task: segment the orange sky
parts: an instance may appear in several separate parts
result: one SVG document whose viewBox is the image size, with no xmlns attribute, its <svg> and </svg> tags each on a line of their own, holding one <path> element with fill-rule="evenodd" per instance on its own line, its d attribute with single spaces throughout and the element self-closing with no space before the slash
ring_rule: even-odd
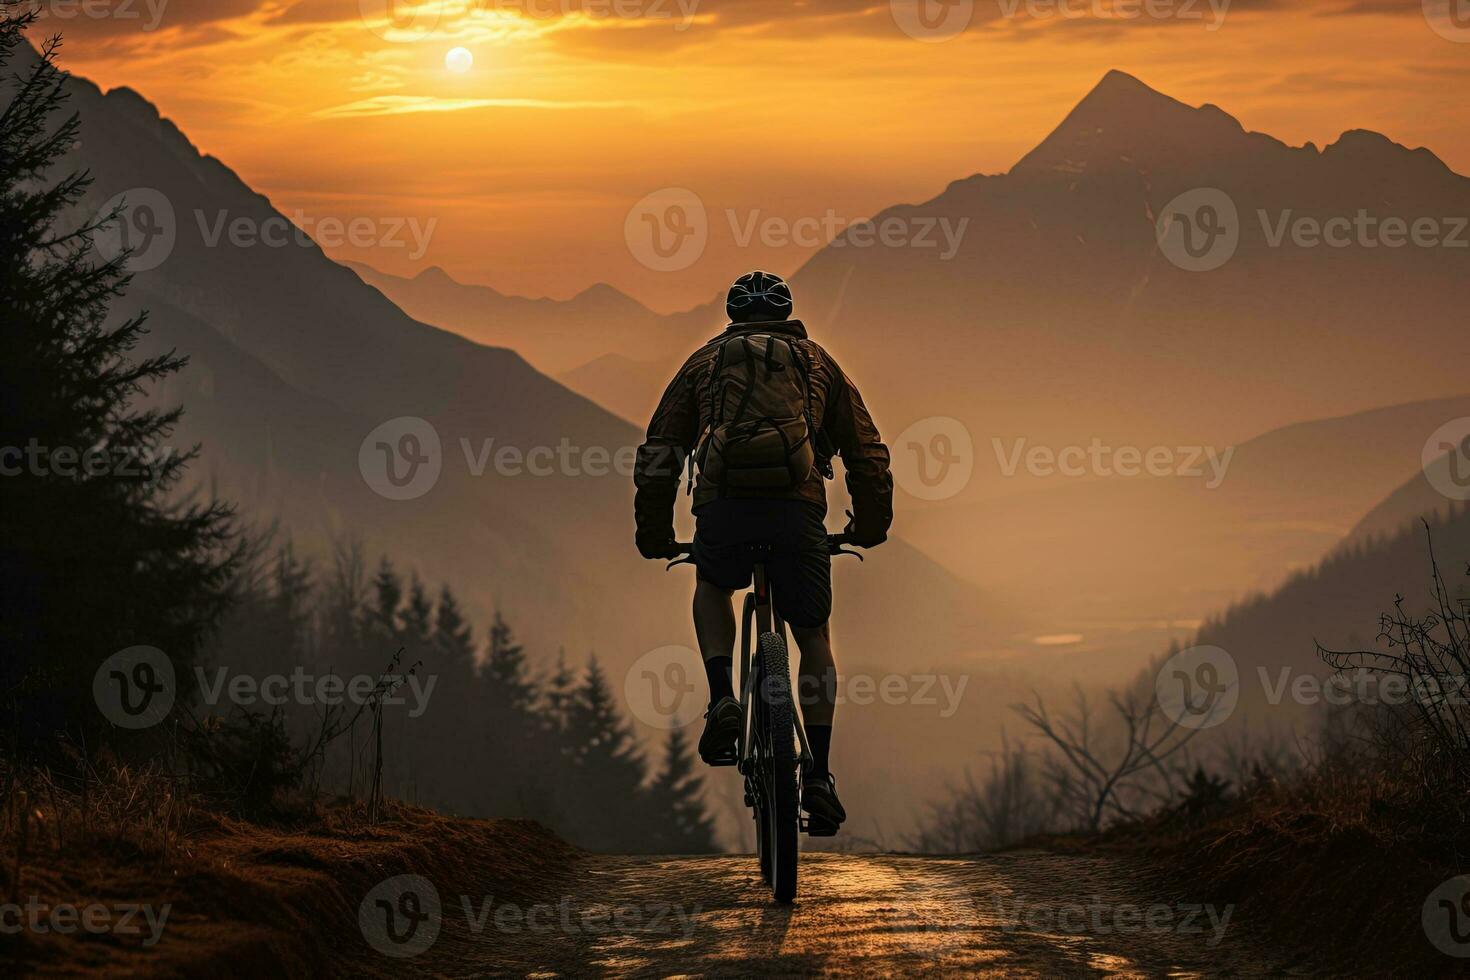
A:
<svg viewBox="0 0 1470 980">
<path fill-rule="evenodd" d="M 329 250 L 403 275 L 437 263 L 459 278 L 529 295 L 565 296 L 603 280 L 662 310 L 712 298 L 736 274 L 756 266 L 791 273 L 818 244 L 811 238 L 892 204 L 924 200 L 969 173 L 1003 171 L 1040 140 L 1109 68 L 1120 68 L 1188 104 L 1214 102 L 1252 128 L 1292 142 L 1331 142 L 1344 128 L 1374 128 L 1409 146 L 1427 145 L 1461 174 L 1470 171 L 1470 30 L 1440 16 L 1445 0 L 1200 0 L 918 0 L 518 0 L 41 0 L 51 29 L 66 32 L 65 64 L 106 87 L 128 84 L 153 101 L 205 151 L 222 159 L 290 216 L 409 220 L 433 231 L 421 256 L 407 234 L 388 243 Z M 706 209 L 709 245 L 668 272 L 640 263 L 624 232 L 629 210 L 648 194 L 670 186 L 689 189 Z M 769 218 L 806 220 L 801 241 L 783 242 L 781 228 L 746 236 Z M 456 46 L 470 50 L 476 64 L 465 74 L 448 71 L 444 56 Z"/>
</svg>

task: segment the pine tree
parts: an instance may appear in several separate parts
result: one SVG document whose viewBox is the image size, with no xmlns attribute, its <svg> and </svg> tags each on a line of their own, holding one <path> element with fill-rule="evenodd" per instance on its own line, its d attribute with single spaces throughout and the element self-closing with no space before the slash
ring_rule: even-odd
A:
<svg viewBox="0 0 1470 980">
<path fill-rule="evenodd" d="M 388 557 L 383 556 L 372 582 L 372 604 L 367 612 L 366 633 L 375 644 L 371 655 L 380 659 L 395 652 L 401 644 L 402 638 L 399 616 L 403 598 L 402 582 Z"/>
<path fill-rule="evenodd" d="M 656 851 L 676 854 L 711 853 L 716 850 L 712 820 L 707 811 L 703 797 L 703 778 L 696 766 L 691 745 L 682 728 L 670 729 L 666 745 L 664 765 L 650 785 L 647 793 L 650 812 L 649 824 L 655 831 Z"/>
<path fill-rule="evenodd" d="M 514 638 L 513 631 L 497 609 L 491 626 L 484 670 L 484 679 L 490 691 L 490 696 L 497 709 L 529 717 L 533 709 L 535 685 L 530 677 L 524 649 Z"/>
<path fill-rule="evenodd" d="M 649 843 L 644 811 L 646 767 L 629 724 L 620 714 L 606 678 L 595 656 L 591 657 L 573 699 L 568 735 L 573 748 L 573 779 L 579 805 L 572 809 L 574 820 L 568 831 L 575 843 L 590 849 L 606 851 L 647 850 Z"/>
<path fill-rule="evenodd" d="M 351 539 L 334 540 L 330 574 L 325 585 L 325 594 L 322 598 L 322 630 L 320 642 L 319 664 L 323 669 L 340 673 L 359 659 L 364 645 L 364 630 L 368 590 L 361 543 Z"/>
<path fill-rule="evenodd" d="M 289 674 L 294 669 L 311 661 L 314 655 L 312 629 L 314 586 L 311 564 L 296 557 L 293 546 L 289 541 L 277 552 L 272 573 L 272 590 L 268 605 L 266 622 L 271 636 L 267 641 L 273 668 Z"/>
<path fill-rule="evenodd" d="M 198 448 L 179 450 L 167 443 L 183 410 L 135 406 L 158 382 L 184 368 L 188 360 L 172 351 L 143 357 L 134 353 L 146 335 L 146 312 L 109 322 L 109 308 L 127 289 L 126 254 L 97 265 L 91 250 L 94 234 L 119 218 L 117 212 L 77 223 L 75 209 L 91 182 L 85 173 L 53 173 L 81 133 L 77 115 L 57 121 L 67 101 L 66 76 L 55 64 L 59 38 L 32 54 L 25 35 L 36 19 L 34 9 L 0 4 L 0 382 L 0 446 L 25 448 L 19 471 L 3 477 L 0 530 L 0 684 L 19 739 L 27 749 L 63 730 L 94 737 L 106 728 L 92 701 L 91 682 L 100 664 L 125 646 L 148 645 L 162 649 L 174 663 L 179 701 L 192 694 L 194 660 L 228 602 L 228 585 L 241 556 L 230 509 L 219 502 L 180 504 L 175 492 Z"/>
<path fill-rule="evenodd" d="M 451 666 L 473 669 L 476 658 L 472 627 L 465 618 L 456 598 L 447 584 L 441 588 L 435 616 L 432 647 L 441 659 L 442 664 L 447 668 Z"/>
<path fill-rule="evenodd" d="M 434 611 L 423 584 L 415 572 L 411 580 L 407 603 L 401 614 L 401 640 L 412 660 L 418 659 L 428 648 L 433 631 Z"/>
<path fill-rule="evenodd" d="M 483 666 L 478 678 L 482 695 L 481 706 L 483 758 L 488 773 L 484 793 L 491 808 L 486 815 L 532 815 L 548 809 L 548 773 L 537 763 L 548 755 L 548 746 L 535 711 L 539 696 L 527 662 L 523 646 L 515 641 L 513 630 L 498 610 L 492 620 Z"/>
<path fill-rule="evenodd" d="M 575 675 L 568 665 L 564 648 L 559 648 L 555 669 L 546 684 L 542 720 L 555 742 L 561 743 L 570 725 L 570 713 L 575 693 Z"/>
</svg>

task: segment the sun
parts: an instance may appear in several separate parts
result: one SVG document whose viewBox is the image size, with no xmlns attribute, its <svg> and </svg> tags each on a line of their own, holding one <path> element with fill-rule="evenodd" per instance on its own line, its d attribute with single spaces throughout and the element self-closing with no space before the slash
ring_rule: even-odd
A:
<svg viewBox="0 0 1470 980">
<path fill-rule="evenodd" d="M 445 66 L 448 71 L 455 74 L 465 74 L 473 68 L 474 62 L 474 57 L 471 51 L 464 47 L 455 47 L 445 55 Z"/>
</svg>

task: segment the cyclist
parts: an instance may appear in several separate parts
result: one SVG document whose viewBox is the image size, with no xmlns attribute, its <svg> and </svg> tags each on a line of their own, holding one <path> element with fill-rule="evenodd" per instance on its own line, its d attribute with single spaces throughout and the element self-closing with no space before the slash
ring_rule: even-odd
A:
<svg viewBox="0 0 1470 980">
<path fill-rule="evenodd" d="M 837 680 L 828 627 L 831 604 L 830 557 L 824 523 L 827 506 L 824 477 L 832 477 L 831 457 L 841 455 L 853 508 L 845 532 L 852 544 L 868 549 L 885 541 L 892 519 L 892 482 L 888 452 L 855 385 L 795 318 L 790 287 L 778 276 L 756 270 L 735 281 L 727 295 L 728 328 L 689 357 L 665 391 L 636 457 L 636 546 L 645 558 L 662 559 L 676 556 L 673 511 L 685 462 L 689 463 L 696 528 L 692 555 L 698 572 L 692 614 L 711 692 L 699 752 L 706 762 L 733 755 L 742 714 L 731 684 L 736 625 L 731 593 L 751 586 L 754 558 L 747 544 L 769 545 L 766 561 L 777 612 L 792 630 L 801 653 L 798 690 L 814 765 L 803 777 L 803 809 L 836 826 L 846 819 L 829 765 Z"/>
</svg>

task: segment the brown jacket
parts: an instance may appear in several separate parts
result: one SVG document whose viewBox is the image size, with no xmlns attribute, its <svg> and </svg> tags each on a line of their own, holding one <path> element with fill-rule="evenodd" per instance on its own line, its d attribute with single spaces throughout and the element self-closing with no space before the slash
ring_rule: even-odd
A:
<svg viewBox="0 0 1470 980">
<path fill-rule="evenodd" d="M 649 426 L 645 443 L 637 450 L 635 514 L 640 534 L 672 533 L 673 510 L 686 461 L 710 422 L 708 388 L 715 355 L 722 342 L 739 333 L 771 333 L 794 339 L 795 348 L 808 359 L 810 383 L 810 418 L 827 443 L 843 459 L 847 486 L 854 503 L 855 527 L 880 540 L 892 522 L 892 478 L 889 468 L 890 455 L 856 387 L 824 349 L 809 338 L 800 320 L 732 325 L 689 357 L 667 388 Z M 826 510 L 825 480 L 815 469 L 804 485 L 777 496 L 808 500 Z M 697 481 L 692 502 L 696 508 L 720 495 L 718 489 Z M 766 496 L 770 493 L 748 493 L 744 496 Z"/>
</svg>

